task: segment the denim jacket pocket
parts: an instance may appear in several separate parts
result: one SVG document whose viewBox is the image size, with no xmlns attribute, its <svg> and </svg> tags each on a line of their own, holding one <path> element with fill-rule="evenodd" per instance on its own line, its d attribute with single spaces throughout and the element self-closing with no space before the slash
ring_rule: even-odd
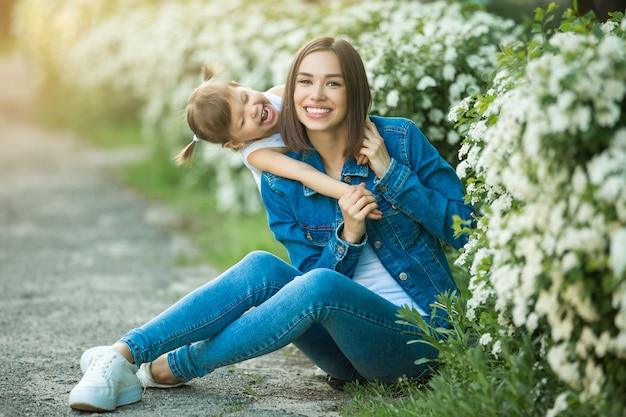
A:
<svg viewBox="0 0 626 417">
<path fill-rule="evenodd" d="M 320 247 L 324 247 L 329 240 L 332 236 L 335 230 L 335 226 L 330 224 L 324 225 L 301 225 L 300 226 L 304 236 L 306 240 L 310 242 L 314 245 Z"/>
</svg>

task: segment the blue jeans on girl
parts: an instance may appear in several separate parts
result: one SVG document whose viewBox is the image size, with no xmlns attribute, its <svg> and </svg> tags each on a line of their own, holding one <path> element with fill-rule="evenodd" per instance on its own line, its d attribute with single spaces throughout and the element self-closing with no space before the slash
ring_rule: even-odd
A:
<svg viewBox="0 0 626 417">
<path fill-rule="evenodd" d="M 419 336 L 404 333 L 416 329 L 396 322 L 399 307 L 331 269 L 315 269 L 303 274 L 274 255 L 256 250 L 218 277 L 190 293 L 142 327 L 130 331 L 120 340 L 129 346 L 137 364 L 153 361 L 167 351 L 170 369 L 179 380 L 186 381 L 206 375 L 215 369 L 269 353 L 292 343 L 317 365 L 334 378 L 349 381 L 359 378 L 390 382 L 401 376 L 425 378 L 429 372 L 428 365 L 415 365 L 415 360 L 425 357 L 436 358 L 436 349 L 421 343 L 407 344 Z"/>
</svg>

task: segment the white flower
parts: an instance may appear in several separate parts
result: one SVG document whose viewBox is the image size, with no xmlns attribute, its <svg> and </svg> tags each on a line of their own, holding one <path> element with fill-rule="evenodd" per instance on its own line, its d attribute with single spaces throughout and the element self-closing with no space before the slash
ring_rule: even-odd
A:
<svg viewBox="0 0 626 417">
<path fill-rule="evenodd" d="M 388 105 L 391 109 L 397 106 L 399 99 L 399 94 L 398 90 L 394 89 L 387 94 L 386 101 L 387 107 Z"/>
<path fill-rule="evenodd" d="M 599 56 L 607 58 L 607 64 L 609 64 L 608 59 L 619 61 L 624 61 L 626 56 L 626 52 L 623 46 L 623 40 L 616 36 L 605 36 L 600 42 L 598 46 L 598 54 Z"/>
<path fill-rule="evenodd" d="M 602 91 L 602 97 L 607 100 L 614 101 L 621 101 L 626 93 L 626 82 L 623 80 L 612 79 L 608 79 L 604 81 Z"/>
<path fill-rule="evenodd" d="M 606 379 L 602 367 L 598 365 L 591 359 L 589 359 L 586 364 L 585 369 L 585 383 L 586 387 L 585 394 L 589 396 L 594 397 L 601 394 L 602 388 L 605 383 Z"/>
<path fill-rule="evenodd" d="M 479 343 L 484 346 L 485 346 L 492 342 L 492 338 L 491 334 L 487 333 L 484 334 L 480 336 Z"/>
<path fill-rule="evenodd" d="M 566 411 L 568 407 L 567 401 L 568 393 L 564 392 L 558 395 L 552 408 L 547 411 L 546 417 L 557 417 L 561 412 Z"/>
<path fill-rule="evenodd" d="M 580 266 L 580 262 L 578 257 L 572 252 L 566 252 L 561 259 L 561 269 L 564 274 L 569 272 Z"/>
<path fill-rule="evenodd" d="M 576 389 L 580 387 L 580 375 L 578 371 L 577 363 L 572 361 L 568 358 L 567 345 L 562 343 L 554 346 L 550 348 L 547 354 L 547 360 L 550 365 L 552 370 L 565 382 L 569 384 Z"/>
<path fill-rule="evenodd" d="M 449 64 L 445 64 L 443 68 L 443 71 L 442 75 L 444 80 L 449 81 L 453 80 L 456 74 L 456 69 L 453 65 Z"/>
<path fill-rule="evenodd" d="M 497 358 L 502 351 L 501 342 L 500 340 L 496 340 L 492 347 L 491 353 Z"/>
<path fill-rule="evenodd" d="M 449 48 L 447 48 L 444 54 L 443 60 L 447 63 L 453 62 L 457 57 L 458 55 L 457 49 L 453 47 Z"/>
<path fill-rule="evenodd" d="M 580 44 L 582 40 L 580 35 L 579 37 L 576 33 L 570 32 L 557 32 L 550 40 L 550 45 L 556 46 L 560 48 L 562 52 L 577 52 L 580 47 Z"/>
<path fill-rule="evenodd" d="M 611 347 L 611 337 L 608 331 L 604 331 L 599 338 L 593 340 L 593 344 L 595 351 L 596 357 L 600 358 L 604 357 Z"/>
<path fill-rule="evenodd" d="M 618 121 L 621 113 L 621 108 L 614 102 L 602 99 L 596 99 L 596 106 L 598 106 L 595 113 L 595 119 L 599 126 L 606 127 L 611 127 L 615 125 Z"/>
<path fill-rule="evenodd" d="M 573 307 L 580 317 L 581 317 L 588 322 L 592 322 L 597 320 L 599 316 L 589 297 L 585 295 L 585 289 L 582 281 L 576 281 L 576 282 L 569 284 L 561 294 L 563 300 L 565 305 Z"/>
<path fill-rule="evenodd" d="M 609 263 L 612 270 L 617 278 L 626 272 L 626 227 L 622 227 L 611 234 L 610 241 L 610 254 Z"/>
<path fill-rule="evenodd" d="M 530 312 L 532 313 L 529 313 L 525 324 L 528 331 L 528 332 L 532 334 L 537 328 L 538 327 L 539 317 L 535 312 Z"/>
<path fill-rule="evenodd" d="M 447 135 L 446 137 L 446 141 L 448 144 L 455 145 L 459 143 L 460 137 L 458 133 L 454 130 L 450 130 Z"/>
<path fill-rule="evenodd" d="M 602 32 L 606 35 L 610 34 L 614 29 L 618 26 L 616 22 L 610 21 L 606 22 L 601 25 Z"/>
<path fill-rule="evenodd" d="M 428 120 L 432 122 L 433 123 L 439 124 L 444 118 L 444 113 L 440 109 L 433 107 L 428 112 Z"/>
<path fill-rule="evenodd" d="M 437 81 L 433 78 L 429 76 L 423 76 L 425 77 L 421 78 L 416 87 L 416 90 L 421 91 L 425 90 L 430 87 L 434 87 L 437 85 Z"/>
</svg>

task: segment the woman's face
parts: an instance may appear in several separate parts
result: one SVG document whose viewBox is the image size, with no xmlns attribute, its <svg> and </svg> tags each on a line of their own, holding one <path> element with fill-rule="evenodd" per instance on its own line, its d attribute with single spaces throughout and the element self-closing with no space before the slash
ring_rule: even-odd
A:
<svg viewBox="0 0 626 417">
<path fill-rule="evenodd" d="M 333 133 L 346 128 L 347 104 L 347 94 L 344 77 L 337 55 L 331 51 L 317 51 L 309 54 L 302 61 L 297 71 L 294 93 L 294 103 L 298 119 L 306 128 L 310 136 L 313 132 Z"/>
</svg>

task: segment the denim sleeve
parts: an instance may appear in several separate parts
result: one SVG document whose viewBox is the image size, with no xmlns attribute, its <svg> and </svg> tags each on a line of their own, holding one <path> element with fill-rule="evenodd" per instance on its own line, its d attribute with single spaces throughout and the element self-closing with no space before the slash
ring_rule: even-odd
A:
<svg viewBox="0 0 626 417">
<path fill-rule="evenodd" d="M 284 245 L 288 253 L 291 264 L 300 271 L 306 272 L 316 268 L 325 268 L 334 270 L 348 276 L 352 276 L 365 242 L 358 244 L 351 244 L 338 238 L 342 225 L 330 233 L 329 239 L 322 241 L 308 238 L 303 232 L 296 217 L 295 211 L 292 206 L 293 200 L 278 183 L 291 182 L 266 173 L 261 178 L 262 198 L 267 212 L 269 226 L 277 240 Z"/>
<path fill-rule="evenodd" d="M 376 181 L 375 190 L 395 208 L 401 211 L 423 226 L 431 234 L 459 249 L 468 241 L 466 235 L 454 238 L 453 216 L 457 215 L 466 220 L 472 220 L 473 206 L 464 203 L 464 189 L 455 171 L 442 157 L 421 131 L 413 122 L 409 122 L 400 140 L 394 140 L 389 148 L 392 163 L 382 178 Z M 382 131 L 383 137 L 389 133 Z"/>
</svg>

